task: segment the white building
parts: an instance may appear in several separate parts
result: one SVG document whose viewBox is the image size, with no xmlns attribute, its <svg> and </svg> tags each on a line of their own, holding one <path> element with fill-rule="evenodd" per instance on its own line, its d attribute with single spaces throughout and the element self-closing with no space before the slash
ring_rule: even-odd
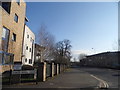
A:
<svg viewBox="0 0 120 90">
<path fill-rule="evenodd" d="M 22 65 L 28 65 L 33 66 L 34 60 L 34 48 L 35 36 L 33 32 L 31 31 L 29 27 L 25 25 L 24 37 L 23 46 L 23 54 L 22 61 Z"/>
</svg>

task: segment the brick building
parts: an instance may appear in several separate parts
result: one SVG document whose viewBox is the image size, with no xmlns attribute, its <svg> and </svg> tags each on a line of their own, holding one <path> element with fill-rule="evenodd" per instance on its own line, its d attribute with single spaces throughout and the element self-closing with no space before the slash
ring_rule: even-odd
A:
<svg viewBox="0 0 120 90">
<path fill-rule="evenodd" d="M 1 18 L 3 19 L 0 19 L 2 23 L 0 25 L 0 36 L 1 40 L 0 45 L 0 57 L 1 63 L 0 68 L 2 68 L 2 70 L 0 70 L 0 72 L 3 72 L 13 68 L 13 64 L 16 63 L 21 62 L 22 56 L 23 39 L 24 28 L 25 26 L 26 8 L 26 4 L 23 0 L 19 0 L 19 2 L 16 2 L 16 0 L 10 0 L 10 2 L 2 2 L 2 5 L 0 5 L 0 11 L 1 11 L 0 13 L 2 17 Z M 14 59 L 13 57 L 14 55 Z"/>
<path fill-rule="evenodd" d="M 34 53 L 35 51 L 34 55 L 34 59 L 35 63 L 38 62 L 44 62 L 43 58 L 43 54 L 42 54 L 45 49 L 46 48 L 38 44 L 35 44 L 35 49 Z"/>
</svg>

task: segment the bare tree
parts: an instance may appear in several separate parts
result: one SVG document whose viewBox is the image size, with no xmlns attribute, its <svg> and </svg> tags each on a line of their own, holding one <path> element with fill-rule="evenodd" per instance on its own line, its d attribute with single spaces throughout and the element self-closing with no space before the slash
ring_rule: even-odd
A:
<svg viewBox="0 0 120 90">
<path fill-rule="evenodd" d="M 56 55 L 56 62 L 61 63 L 69 64 L 68 63 L 70 62 L 71 56 L 71 47 L 73 47 L 69 44 L 71 43 L 70 40 L 64 39 L 66 40 L 60 41 L 57 43 L 56 44 L 55 55 L 56 53 L 55 57 Z"/>
<path fill-rule="evenodd" d="M 78 57 L 79 61 L 85 58 L 86 58 L 87 54 L 83 53 L 81 53 L 81 55 L 80 53 Z"/>
<path fill-rule="evenodd" d="M 41 46 L 45 47 L 45 49 L 42 53 L 43 59 L 44 62 L 44 60 L 51 61 L 54 57 L 53 53 L 55 44 L 55 39 L 53 35 L 49 33 L 46 29 L 46 26 L 42 24 L 40 28 L 40 30 L 38 34 L 38 41 Z"/>
</svg>

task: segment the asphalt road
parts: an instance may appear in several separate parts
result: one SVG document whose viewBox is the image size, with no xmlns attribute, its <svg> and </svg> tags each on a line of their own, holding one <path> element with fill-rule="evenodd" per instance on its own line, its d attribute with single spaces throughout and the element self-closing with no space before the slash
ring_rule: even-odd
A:
<svg viewBox="0 0 120 90">
<path fill-rule="evenodd" d="M 120 70 L 108 69 L 102 68 L 104 69 L 96 68 L 82 68 L 81 66 L 80 70 L 83 71 L 84 71 L 95 76 L 96 77 L 105 81 L 109 86 L 109 88 L 119 88 L 120 86 L 119 81 L 120 83 Z"/>
<path fill-rule="evenodd" d="M 104 88 L 108 87 L 109 88 L 118 88 L 118 81 L 119 75 L 117 70 L 105 69 L 89 68 L 71 68 L 67 70 L 66 71 L 66 72 L 60 74 L 54 77 L 49 79 L 45 82 L 41 82 L 36 85 L 34 84 L 36 83 L 32 84 L 17 85 L 5 86 L 9 88 L 11 87 L 12 88 L 16 87 L 14 88 L 100 88 L 100 87 Z"/>
</svg>

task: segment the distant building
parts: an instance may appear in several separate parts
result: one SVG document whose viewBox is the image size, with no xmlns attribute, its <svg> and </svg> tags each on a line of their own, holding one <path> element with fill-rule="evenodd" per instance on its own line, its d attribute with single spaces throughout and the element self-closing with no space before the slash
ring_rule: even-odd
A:
<svg viewBox="0 0 120 90">
<path fill-rule="evenodd" d="M 43 57 L 43 52 L 45 49 L 46 48 L 38 44 L 35 44 L 35 53 L 34 54 L 35 58 L 34 59 L 35 63 L 40 62 L 44 62 Z"/>
<path fill-rule="evenodd" d="M 22 61 L 22 65 L 28 65 L 33 66 L 34 60 L 34 48 L 35 36 L 33 32 L 31 31 L 29 27 L 25 25 L 24 39 L 23 46 L 23 54 Z"/>
<path fill-rule="evenodd" d="M 11 69 L 13 69 L 13 64 L 19 62 L 21 62 L 22 54 L 22 46 L 23 36 L 25 21 L 26 6 L 26 2 L 25 4 L 24 0 L 19 0 L 19 2 L 16 2 L 16 0 L 11 0 L 11 2 L 2 2 L 2 5 L 0 5 L 0 16 L 1 14 L 0 19 L 0 68 L 3 68 L 1 69 L 0 70 L 0 72 L 9 71 Z"/>
<path fill-rule="evenodd" d="M 112 68 L 120 65 L 120 60 L 119 62 L 120 58 L 120 52 L 103 52 L 105 53 L 101 53 L 87 56 L 86 59 L 84 59 L 80 62 L 81 64 L 82 65 L 96 67 L 105 67 Z"/>
</svg>

